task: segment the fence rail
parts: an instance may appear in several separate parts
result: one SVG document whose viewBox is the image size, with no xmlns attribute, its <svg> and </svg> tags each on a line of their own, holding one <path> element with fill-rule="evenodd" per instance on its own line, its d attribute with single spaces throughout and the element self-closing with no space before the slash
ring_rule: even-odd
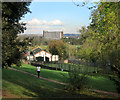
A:
<svg viewBox="0 0 120 100">
<path fill-rule="evenodd" d="M 36 66 L 40 66 L 45 69 L 56 70 L 67 71 L 67 72 L 75 69 L 79 70 L 82 74 L 82 72 L 91 73 L 99 73 L 97 72 L 102 73 L 106 73 L 104 74 L 112 73 L 111 69 L 107 68 L 103 68 L 96 66 L 92 66 L 95 64 L 87 62 L 86 64 L 85 62 L 78 60 L 79 61 L 75 60 L 69 60 L 69 63 L 55 62 L 31 62 L 31 65 Z"/>
</svg>

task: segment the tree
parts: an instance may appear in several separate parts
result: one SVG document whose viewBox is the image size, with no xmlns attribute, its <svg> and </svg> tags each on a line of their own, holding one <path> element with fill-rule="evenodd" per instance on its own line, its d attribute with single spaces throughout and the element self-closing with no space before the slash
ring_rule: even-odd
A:
<svg viewBox="0 0 120 100">
<path fill-rule="evenodd" d="M 119 21 L 120 13 L 119 15 L 120 9 L 120 2 L 99 2 L 101 3 L 96 3 L 96 9 L 92 9 L 93 7 L 91 9 L 91 21 L 92 19 L 90 26 L 89 25 L 87 29 L 84 28 L 86 27 L 82 27 L 81 31 L 80 29 L 81 35 L 80 34 L 81 45 L 82 45 L 80 50 L 79 53 L 79 57 L 86 60 L 87 61 L 97 62 L 101 63 L 100 65 L 105 67 L 109 64 L 116 72 L 120 73 L 120 66 L 119 68 L 120 62 L 120 57 L 119 59 L 120 53 L 119 54 L 120 44 L 120 29 L 119 31 L 120 23 L 120 19 Z"/>
<path fill-rule="evenodd" d="M 48 47 L 51 54 L 52 53 L 54 55 L 59 55 L 60 59 L 64 58 L 62 59 L 64 59 L 68 58 L 68 54 L 67 49 L 68 51 L 67 44 L 65 44 L 62 40 L 56 41 L 57 40 L 53 40 L 49 43 Z"/>
<path fill-rule="evenodd" d="M 68 82 L 68 86 L 65 88 L 68 90 L 76 91 L 77 90 L 81 90 L 79 91 L 83 90 L 88 87 L 89 80 L 86 74 L 85 75 L 85 71 L 84 73 L 83 71 L 81 75 L 80 72 L 81 74 L 80 69 L 81 71 L 80 67 L 76 66 L 76 67 L 68 72 L 68 77 L 69 75 Z"/>
<path fill-rule="evenodd" d="M 2 64 L 3 68 L 5 66 L 11 66 L 11 64 L 18 64 L 20 61 L 21 54 L 19 46 L 20 46 L 19 43 L 20 41 L 17 40 L 17 34 L 22 33 L 23 33 L 25 29 L 25 25 L 24 23 L 20 23 L 21 17 L 24 17 L 25 13 L 26 15 L 28 11 L 29 13 L 30 11 L 28 7 L 30 4 L 30 2 L 2 2 Z"/>
<path fill-rule="evenodd" d="M 105 67 L 109 64 L 114 70 L 120 74 L 120 66 L 119 68 L 120 62 L 120 57 L 119 59 L 120 53 L 119 54 L 120 44 L 120 29 L 119 31 L 120 23 L 120 19 L 119 21 L 120 13 L 119 15 L 120 9 L 120 2 L 99 2 L 101 3 L 96 3 L 97 9 L 93 9 L 91 13 L 91 20 L 92 20 L 90 25 L 87 30 L 86 32 L 84 27 L 82 30 L 79 31 L 82 33 L 80 37 L 82 44 L 79 56 L 83 59 L 95 62 L 97 61 L 97 62 L 101 63 L 100 65 Z"/>
<path fill-rule="evenodd" d="M 105 63 L 104 65 L 107 65 L 108 62 L 111 66 L 112 67 L 118 72 L 120 72 L 120 68 L 118 63 L 120 63 L 119 54 L 118 52 L 120 48 L 120 29 L 119 31 L 120 23 L 120 19 L 119 21 L 120 13 L 120 2 L 100 2 L 97 9 L 93 10 L 93 11 L 91 15 L 92 20 L 91 27 L 94 31 L 95 34 L 92 37 L 96 40 L 98 40 L 101 48 L 100 53 L 101 57 L 101 61 Z M 112 55 L 114 54 L 114 56 L 110 56 Z M 110 60 L 113 59 L 115 60 Z"/>
</svg>

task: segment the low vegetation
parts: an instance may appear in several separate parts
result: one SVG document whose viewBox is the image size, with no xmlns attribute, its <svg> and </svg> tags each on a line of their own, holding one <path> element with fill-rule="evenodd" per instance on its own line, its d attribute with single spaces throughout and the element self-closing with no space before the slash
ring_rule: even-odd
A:
<svg viewBox="0 0 120 100">
<path fill-rule="evenodd" d="M 87 83 L 89 83 L 88 78 L 86 75 L 87 74 L 82 73 L 81 75 L 80 72 L 80 71 L 76 69 L 72 70 L 67 73 L 69 74 L 68 83 L 69 85 L 67 87 L 68 90 L 72 90 L 73 91 L 77 90 L 82 91 L 84 89 L 89 88 L 86 86 L 90 85 Z"/>
</svg>

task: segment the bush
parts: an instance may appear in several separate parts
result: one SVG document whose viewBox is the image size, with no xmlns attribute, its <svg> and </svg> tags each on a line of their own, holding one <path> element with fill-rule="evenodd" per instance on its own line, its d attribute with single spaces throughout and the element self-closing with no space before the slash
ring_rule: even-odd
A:
<svg viewBox="0 0 120 100">
<path fill-rule="evenodd" d="M 89 81 L 86 75 L 85 74 L 85 73 L 80 74 L 80 70 L 76 69 L 74 69 L 70 71 L 69 74 L 68 83 L 69 85 L 67 87 L 68 90 L 74 90 L 72 91 L 78 90 L 82 90 L 86 88 L 87 86 L 88 81 Z"/>
</svg>

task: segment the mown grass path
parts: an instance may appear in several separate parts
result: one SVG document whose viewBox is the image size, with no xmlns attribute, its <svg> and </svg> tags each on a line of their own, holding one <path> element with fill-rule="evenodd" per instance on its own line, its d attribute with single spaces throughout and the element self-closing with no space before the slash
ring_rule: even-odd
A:
<svg viewBox="0 0 120 100">
<path fill-rule="evenodd" d="M 120 98 L 120 94 L 112 92 L 104 91 L 93 89 L 89 89 L 87 90 L 99 93 L 112 95 L 116 97 Z M 46 78 L 44 78 L 40 76 L 40 79 L 46 80 L 52 82 L 63 85 L 69 85 L 66 83 L 64 83 L 53 80 Z M 13 70 L 22 72 L 31 76 L 33 76 L 37 78 L 37 75 L 27 72 L 20 70 L 10 67 L 8 67 L 8 68 Z"/>
</svg>

